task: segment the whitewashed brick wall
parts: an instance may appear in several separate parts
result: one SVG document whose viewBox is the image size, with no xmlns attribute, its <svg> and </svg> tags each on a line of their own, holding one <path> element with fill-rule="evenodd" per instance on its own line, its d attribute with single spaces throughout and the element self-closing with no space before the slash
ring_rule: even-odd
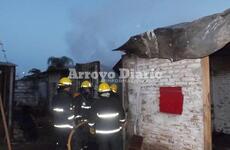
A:
<svg viewBox="0 0 230 150">
<path fill-rule="evenodd" d="M 129 129 L 133 130 L 128 132 L 132 133 L 133 131 L 140 135 L 144 136 L 144 150 L 204 150 L 203 119 L 203 111 L 202 88 L 202 81 L 201 59 L 183 60 L 175 62 L 171 62 L 166 59 L 144 59 L 133 56 L 125 56 L 123 59 L 123 68 L 135 69 L 135 71 L 147 71 L 152 68 L 158 69 L 162 74 L 162 78 L 149 80 L 134 80 L 142 83 L 128 83 L 127 86 L 128 93 L 127 97 L 129 110 L 129 114 L 128 118 L 129 122 Z M 184 99 L 183 115 L 177 115 L 162 113 L 159 112 L 159 86 L 181 86 L 183 91 Z"/>
</svg>

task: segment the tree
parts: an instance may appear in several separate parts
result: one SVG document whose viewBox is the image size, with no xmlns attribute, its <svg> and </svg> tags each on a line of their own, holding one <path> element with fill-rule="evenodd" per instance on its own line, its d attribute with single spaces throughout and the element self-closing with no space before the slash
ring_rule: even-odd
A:
<svg viewBox="0 0 230 150">
<path fill-rule="evenodd" d="M 48 66 L 48 70 L 52 68 L 53 69 L 64 69 L 69 67 L 73 65 L 74 63 L 72 59 L 68 57 L 64 56 L 60 57 L 55 57 L 51 56 L 53 57 L 49 57 L 47 62 Z"/>
<path fill-rule="evenodd" d="M 33 74 L 37 74 L 41 73 L 41 70 L 40 70 L 36 68 L 32 68 L 31 71 L 30 69 L 28 73 Z"/>
</svg>

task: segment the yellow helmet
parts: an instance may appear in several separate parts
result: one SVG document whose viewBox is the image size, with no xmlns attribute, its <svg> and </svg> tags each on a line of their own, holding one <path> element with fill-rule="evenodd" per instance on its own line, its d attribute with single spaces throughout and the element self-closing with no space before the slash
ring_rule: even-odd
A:
<svg viewBox="0 0 230 150">
<path fill-rule="evenodd" d="M 87 80 L 83 81 L 81 84 L 81 88 L 91 88 L 92 86 L 91 82 Z"/>
<path fill-rule="evenodd" d="M 111 90 L 109 84 L 105 83 L 107 82 L 104 82 L 100 83 L 98 90 L 99 93 L 106 92 L 112 91 Z"/>
<path fill-rule="evenodd" d="M 61 86 L 68 86 L 72 85 L 72 80 L 67 77 L 64 77 L 60 79 L 58 85 Z"/>
<path fill-rule="evenodd" d="M 113 93 L 117 93 L 118 89 L 118 86 L 116 84 L 112 84 L 111 83 L 110 88 Z"/>
</svg>

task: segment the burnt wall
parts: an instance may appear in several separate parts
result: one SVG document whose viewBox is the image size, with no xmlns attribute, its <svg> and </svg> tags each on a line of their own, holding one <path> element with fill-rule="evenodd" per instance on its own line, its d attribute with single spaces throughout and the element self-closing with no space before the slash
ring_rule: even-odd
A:
<svg viewBox="0 0 230 150">
<path fill-rule="evenodd" d="M 210 57 L 211 71 L 211 89 L 212 103 L 212 108 L 213 116 L 212 114 L 213 122 L 213 130 L 216 132 L 222 132 L 228 134 L 230 134 L 230 55 L 226 54 L 225 55 L 221 54 L 215 54 Z"/>
<path fill-rule="evenodd" d="M 48 103 L 47 83 L 46 81 L 38 80 L 17 80 L 15 86 L 15 97 L 14 102 L 16 106 L 22 105 L 26 105 L 34 107 L 34 106 L 43 105 L 48 105 L 44 103 Z"/>
</svg>

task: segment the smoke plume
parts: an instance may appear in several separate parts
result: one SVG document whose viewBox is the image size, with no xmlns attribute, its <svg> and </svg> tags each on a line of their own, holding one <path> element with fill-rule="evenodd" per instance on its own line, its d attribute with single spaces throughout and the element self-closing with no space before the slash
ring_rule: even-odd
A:
<svg viewBox="0 0 230 150">
<path fill-rule="evenodd" d="M 73 28 L 67 35 L 67 41 L 70 49 L 77 62 L 84 62 L 96 60 L 100 60 L 104 65 L 110 66 L 114 64 L 119 59 L 121 54 L 118 52 L 112 52 L 112 50 L 118 47 L 128 40 L 129 37 L 134 34 L 145 31 L 142 27 L 147 21 L 151 21 L 154 17 L 149 18 L 145 16 L 155 16 L 152 15 L 154 4 L 152 0 L 113 0 L 102 1 L 104 3 L 99 5 L 95 3 L 94 6 L 83 6 L 83 8 L 76 8 L 72 13 L 72 18 Z"/>
</svg>

